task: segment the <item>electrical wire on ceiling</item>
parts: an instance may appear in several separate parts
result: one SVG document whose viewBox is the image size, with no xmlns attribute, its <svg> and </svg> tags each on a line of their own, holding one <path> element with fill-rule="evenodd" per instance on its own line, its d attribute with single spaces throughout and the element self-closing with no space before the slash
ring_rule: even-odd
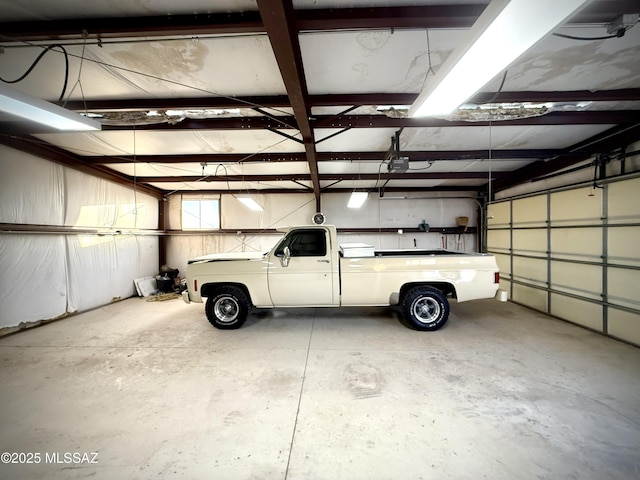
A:
<svg viewBox="0 0 640 480">
<path fill-rule="evenodd" d="M 227 178 L 227 189 L 230 190 L 230 187 L 228 177 L 228 173 L 225 165 L 221 163 L 217 164 L 216 170 L 213 175 L 204 175 L 204 168 L 208 165 L 207 162 L 203 162 L 202 167 L 202 177 L 193 182 L 198 182 L 205 181 L 208 179 L 217 175 L 218 169 L 221 165 L 225 170 L 225 174 Z M 280 144 L 288 140 L 285 138 L 263 148 L 257 152 L 252 153 L 233 163 L 235 165 L 240 165 L 244 163 L 247 159 L 259 154 Z M 164 194 L 164 199 L 171 195 L 175 193 L 180 190 L 174 190 Z M 189 186 L 186 182 L 182 182 L 187 186 Z M 167 167 L 170 168 L 178 168 L 176 167 Z M 301 135 L 299 133 L 295 135 Z M 188 172 L 192 173 L 191 171 Z"/>
<path fill-rule="evenodd" d="M 256 152 L 249 154 L 236 162 L 232 164 L 241 164 L 250 158 L 276 146 L 288 140 L 289 139 L 285 138 L 273 144 L 267 146 Z M 195 181 L 196 182 L 204 181 L 213 176 L 211 175 L 204 175 L 204 169 L 207 165 L 207 162 L 202 162 L 204 163 L 203 168 L 202 177 Z M 175 193 L 180 190 L 174 190 L 164 194 L 164 199 L 171 195 Z M 226 174 L 226 167 L 224 164 L 220 164 L 217 166 L 223 166 L 225 169 Z M 213 175 L 214 177 L 217 173 L 217 167 Z M 230 190 L 228 181 L 227 179 L 227 186 Z M 299 133 L 295 135 L 301 135 Z"/>
<path fill-rule="evenodd" d="M 89 112 L 88 111 L 86 103 L 86 100 L 81 80 L 82 73 L 85 56 L 85 46 L 83 43 L 77 78 L 66 100 L 65 99 L 61 107 L 64 107 L 73 93 L 77 87 L 79 87 L 81 94 L 82 101 L 84 106 L 85 113 Z"/>
<path fill-rule="evenodd" d="M 422 86 L 419 91 L 422 91 L 430 74 L 435 77 L 435 73 L 432 67 L 431 49 L 430 45 L 429 28 L 425 29 L 426 34 L 427 52 L 428 67 L 423 80 Z"/>
<path fill-rule="evenodd" d="M 623 38 L 626 32 L 635 25 L 630 25 L 628 26 L 622 26 L 617 29 L 616 33 L 604 36 L 590 37 L 586 37 L 569 35 L 560 33 L 553 33 L 552 35 L 563 38 L 567 39 L 583 41 L 595 41 L 611 39 L 616 38 Z"/>
<path fill-rule="evenodd" d="M 64 50 L 66 58 L 71 57 L 83 59 L 88 62 L 92 62 L 101 66 L 137 75 L 200 92 L 217 97 L 226 99 L 241 103 L 253 108 L 266 108 L 283 114 L 289 116 L 290 112 L 285 111 L 275 107 L 268 107 L 248 100 L 233 96 L 225 95 L 214 91 L 180 82 L 155 75 L 134 70 L 105 62 L 101 60 L 94 59 L 68 52 Z M 49 46 L 39 45 L 32 42 L 18 40 L 3 36 L 3 37 L 13 41 L 20 42 L 28 46 L 38 48 L 45 48 L 45 51 L 49 51 L 56 47 L 65 48 L 58 44 Z M 298 128 L 274 117 L 281 123 L 297 131 Z M 63 98 L 64 92 L 61 98 Z"/>
<path fill-rule="evenodd" d="M 582 37 L 569 35 L 558 33 L 553 33 L 553 36 L 561 37 L 562 38 L 574 40 L 587 41 L 604 40 L 614 38 L 619 38 L 624 35 L 619 35 L 615 34 L 611 35 L 595 37 Z M 623 32 L 626 30 L 622 30 Z"/>
<path fill-rule="evenodd" d="M 137 195 L 137 158 L 136 131 L 136 127 L 133 123 L 133 182 L 134 204 L 134 208 L 133 212 L 134 218 L 134 228 L 137 228 L 137 210 L 138 206 Z"/>
<path fill-rule="evenodd" d="M 492 138 L 492 118 L 490 110 L 489 112 L 489 118 L 488 127 L 489 131 L 488 160 L 488 192 L 487 201 L 490 202 L 492 201 Z M 505 69 L 499 88 L 487 103 L 491 103 L 496 100 L 499 95 L 502 91 L 508 74 L 508 69 Z"/>
<path fill-rule="evenodd" d="M 422 168 L 408 168 L 408 171 L 422 171 L 427 170 L 431 168 L 435 162 L 436 161 L 427 161 L 427 166 Z"/>
<path fill-rule="evenodd" d="M 68 84 L 69 68 L 69 55 L 66 49 L 62 45 L 56 44 L 47 46 L 36 58 L 26 72 L 14 80 L 7 80 L 1 77 L 0 76 L 0 81 L 9 84 L 13 84 L 18 83 L 26 78 L 34 69 L 46 54 L 56 48 L 61 49 L 65 59 L 65 75 L 62 90 L 58 99 L 58 102 L 62 101 L 65 95 Z"/>
<path fill-rule="evenodd" d="M 101 48 L 110 45 L 145 43 L 183 42 L 187 40 L 197 41 L 210 39 L 233 38 L 252 38 L 258 36 L 266 36 L 266 33 L 253 32 L 255 33 L 245 33 L 221 34 L 219 33 L 208 35 L 189 36 L 188 39 L 183 36 L 172 37 L 170 36 L 137 38 L 117 39 L 98 38 L 95 40 L 87 40 L 87 45 L 94 45 Z M 22 45 L 4 45 L 3 48 L 26 48 L 40 45 L 35 43 L 31 44 L 23 40 L 18 40 L 12 37 L 6 35 L 0 34 L 0 39 L 13 42 L 19 41 L 23 43 Z M 68 47 L 73 46 L 79 46 L 84 43 L 76 40 L 69 40 L 67 41 L 60 39 L 60 45 Z"/>
</svg>

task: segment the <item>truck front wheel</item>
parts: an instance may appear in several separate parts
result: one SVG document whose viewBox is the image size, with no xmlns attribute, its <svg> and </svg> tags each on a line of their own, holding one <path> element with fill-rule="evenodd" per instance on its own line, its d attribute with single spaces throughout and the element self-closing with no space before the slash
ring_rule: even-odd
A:
<svg viewBox="0 0 640 480">
<path fill-rule="evenodd" d="M 243 290 L 232 286 L 217 288 L 212 295 L 208 297 L 205 310 L 207 318 L 212 325 L 219 329 L 235 329 L 240 328 L 247 318 L 249 310 L 249 302 L 247 297 Z"/>
<path fill-rule="evenodd" d="M 433 331 L 442 327 L 447 321 L 449 314 L 449 304 L 444 294 L 435 288 L 422 286 L 424 287 L 415 287 L 408 291 L 403 300 L 402 307 L 404 318 L 411 328 L 421 331 Z"/>
</svg>

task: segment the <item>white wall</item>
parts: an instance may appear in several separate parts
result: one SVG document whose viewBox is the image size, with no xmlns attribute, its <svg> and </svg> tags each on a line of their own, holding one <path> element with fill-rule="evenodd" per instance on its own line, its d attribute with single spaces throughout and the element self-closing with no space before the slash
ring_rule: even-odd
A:
<svg viewBox="0 0 640 480">
<path fill-rule="evenodd" d="M 371 194 L 361 209 L 350 209 L 346 207 L 350 194 L 346 193 L 323 194 L 321 198 L 322 210 L 326 217 L 326 223 L 342 228 L 384 228 L 403 229 L 403 233 L 340 233 L 339 242 L 364 242 L 383 249 L 404 248 L 414 248 L 414 238 L 416 248 L 441 248 L 444 241 L 447 248 L 473 251 L 477 249 L 476 234 L 443 236 L 439 233 L 407 233 L 404 229 L 417 227 L 424 220 L 432 227 L 457 227 L 456 217 L 468 216 L 470 227 L 477 227 L 477 204 L 470 194 L 459 193 L 423 194 L 388 194 L 382 199 L 376 194 Z M 212 197 L 199 194 L 188 194 L 183 198 L 221 198 L 221 228 L 231 230 L 231 234 L 205 233 L 178 234 L 181 227 L 181 204 L 183 195 L 172 195 L 169 199 L 169 219 L 167 228 L 173 231 L 168 241 L 167 264 L 184 272 L 188 259 L 204 254 L 235 251 L 267 251 L 278 241 L 279 235 L 260 233 L 247 234 L 243 229 L 272 229 L 285 226 L 310 224 L 312 216 L 316 213 L 314 196 L 310 194 L 287 194 L 253 195 L 254 199 L 265 209 L 261 212 L 252 212 L 230 195 Z"/>
<path fill-rule="evenodd" d="M 0 223 L 24 225 L 30 232 L 16 233 L 0 232 L 0 329 L 45 320 L 96 307 L 135 294 L 133 279 L 158 272 L 158 236 L 140 234 L 157 228 L 159 202 L 154 198 L 115 184 L 13 149 L 0 146 Z M 74 229 L 99 229 L 104 235 L 87 235 L 72 233 Z M 47 227 L 58 227 L 57 231 L 47 233 Z M 124 234 L 113 234 L 117 229 Z"/>
</svg>

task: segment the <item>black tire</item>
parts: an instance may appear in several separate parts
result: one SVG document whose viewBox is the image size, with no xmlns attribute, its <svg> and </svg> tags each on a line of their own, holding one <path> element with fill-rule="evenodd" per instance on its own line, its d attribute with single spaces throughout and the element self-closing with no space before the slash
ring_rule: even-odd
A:
<svg viewBox="0 0 640 480">
<path fill-rule="evenodd" d="M 404 318 L 410 328 L 421 331 L 434 331 L 444 326 L 448 319 L 450 309 L 448 301 L 445 295 L 440 290 L 430 287 L 422 286 L 413 288 L 407 292 L 403 299 L 402 308 Z"/>
<path fill-rule="evenodd" d="M 249 312 L 249 302 L 247 296 L 243 290 L 237 287 L 231 286 L 217 288 L 209 298 L 208 296 L 205 309 L 208 321 L 215 327 L 219 329 L 238 329 L 244 324 Z"/>
</svg>

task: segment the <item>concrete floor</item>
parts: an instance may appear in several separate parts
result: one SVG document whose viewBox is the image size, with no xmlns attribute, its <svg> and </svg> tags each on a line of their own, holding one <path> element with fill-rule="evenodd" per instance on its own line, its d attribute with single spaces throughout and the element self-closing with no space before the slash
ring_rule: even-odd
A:
<svg viewBox="0 0 640 480">
<path fill-rule="evenodd" d="M 201 305 L 186 305 L 180 300 L 153 303 L 134 298 L 38 328 L 0 339 L 0 452 L 40 453 L 40 464 L 0 464 L 0 479 L 139 479 L 162 478 L 211 479 L 570 479 L 640 479 L 640 350 L 513 304 L 490 301 L 453 304 L 449 323 L 439 332 L 419 333 L 403 327 L 392 309 L 302 309 L 257 313 L 238 331 L 219 331 L 208 325 Z"/>
</svg>

